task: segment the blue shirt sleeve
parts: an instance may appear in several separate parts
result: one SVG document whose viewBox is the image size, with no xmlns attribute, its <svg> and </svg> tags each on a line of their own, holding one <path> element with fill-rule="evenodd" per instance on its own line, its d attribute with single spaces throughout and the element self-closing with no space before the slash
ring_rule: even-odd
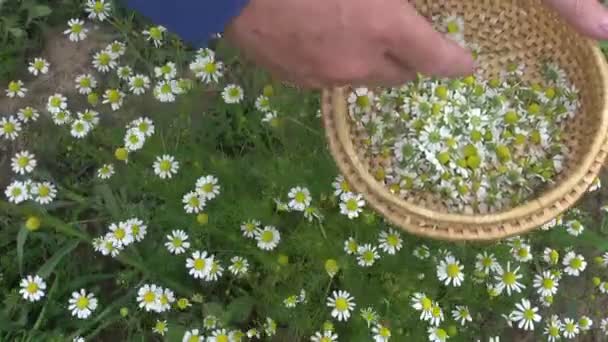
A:
<svg viewBox="0 0 608 342">
<path fill-rule="evenodd" d="M 167 30 L 177 35 L 183 40 L 197 47 L 205 46 L 215 33 L 220 33 L 231 20 L 239 15 L 241 10 L 246 6 L 249 0 L 158 0 L 125 0 L 127 7 L 138 12 L 152 21 L 167 28 Z"/>
</svg>

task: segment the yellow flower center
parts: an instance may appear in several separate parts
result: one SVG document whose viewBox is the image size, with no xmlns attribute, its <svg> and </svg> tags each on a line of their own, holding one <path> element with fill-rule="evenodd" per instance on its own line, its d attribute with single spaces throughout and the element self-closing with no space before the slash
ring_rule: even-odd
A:
<svg viewBox="0 0 608 342">
<path fill-rule="evenodd" d="M 29 163 L 29 158 L 25 156 L 20 156 L 22 157 L 19 157 L 17 162 L 18 166 L 22 168 L 26 167 Z"/>
<path fill-rule="evenodd" d="M 27 292 L 31 294 L 33 294 L 37 292 L 39 288 L 37 284 L 33 282 L 29 283 L 26 289 Z"/>
<path fill-rule="evenodd" d="M 389 235 L 387 238 L 387 244 L 391 246 L 397 246 L 399 243 L 399 238 L 397 236 L 393 235 Z"/>
<path fill-rule="evenodd" d="M 229 342 L 229 339 L 227 335 L 224 334 L 216 336 L 216 342 Z"/>
<path fill-rule="evenodd" d="M 421 304 L 424 311 L 429 311 L 432 307 L 432 302 L 429 298 L 425 297 L 421 300 Z"/>
<path fill-rule="evenodd" d="M 206 263 L 204 259 L 199 258 L 194 261 L 194 268 L 197 270 L 203 270 L 205 267 Z"/>
<path fill-rule="evenodd" d="M 21 88 L 19 84 L 19 83 L 13 81 L 11 82 L 10 82 L 8 87 L 11 92 L 18 92 Z"/>
<path fill-rule="evenodd" d="M 370 100 L 368 96 L 366 95 L 362 95 L 364 96 L 358 96 L 356 100 L 356 102 L 357 106 L 361 108 L 365 108 L 369 107 L 370 103 Z"/>
<path fill-rule="evenodd" d="M 40 70 L 44 68 L 44 62 L 40 61 L 36 61 L 34 64 L 34 68 L 38 70 Z"/>
<path fill-rule="evenodd" d="M 9 134 L 14 132 L 15 131 L 15 127 L 13 123 L 9 122 L 6 122 L 3 127 L 3 131 L 4 129 L 5 133 L 9 133 Z"/>
<path fill-rule="evenodd" d="M 167 171 L 171 170 L 171 162 L 167 160 L 164 160 L 160 162 L 159 168 L 163 171 Z"/>
<path fill-rule="evenodd" d="M 460 273 L 460 269 L 458 265 L 453 263 L 447 266 L 447 272 L 446 270 L 447 275 L 451 278 L 453 278 L 457 277 Z"/>
<path fill-rule="evenodd" d="M 177 247 L 181 247 L 183 242 L 181 238 L 175 237 L 172 241 L 172 245 L 177 248 Z"/>
<path fill-rule="evenodd" d="M 453 33 L 458 33 L 460 30 L 458 23 L 454 21 L 452 21 L 447 24 L 447 31 L 450 33 L 455 34 Z"/>
<path fill-rule="evenodd" d="M 119 102 L 121 98 L 120 93 L 116 90 L 109 90 L 108 93 L 108 100 L 112 103 L 117 103 Z"/>
<path fill-rule="evenodd" d="M 82 25 L 78 23 L 76 23 L 72 25 L 71 30 L 72 32 L 77 34 L 81 32 L 82 30 Z"/>
<path fill-rule="evenodd" d="M 111 59 L 110 55 L 106 53 L 103 53 L 99 55 L 98 60 L 100 65 L 105 66 L 109 65 Z"/>
<path fill-rule="evenodd" d="M 346 207 L 348 211 L 357 211 L 359 207 L 357 201 L 354 199 L 348 199 L 346 203 Z"/>
<path fill-rule="evenodd" d="M 149 30 L 149 32 L 151 37 L 155 40 L 160 40 L 162 37 L 162 32 L 158 27 L 154 27 Z"/>
<path fill-rule="evenodd" d="M 162 85 L 160 90 L 162 94 L 167 94 L 172 92 L 172 89 L 170 84 L 166 84 Z"/>
<path fill-rule="evenodd" d="M 143 79 L 138 77 L 134 79 L 133 84 L 135 88 L 140 88 L 144 86 L 144 81 Z"/>
<path fill-rule="evenodd" d="M 391 333 L 389 329 L 385 327 L 382 327 L 379 331 L 379 335 L 383 337 L 390 337 L 391 335 Z"/>
<path fill-rule="evenodd" d="M 149 303 L 151 303 L 155 301 L 156 300 L 156 296 L 154 292 L 150 291 L 149 291 L 145 293 L 143 297 L 144 302 Z"/>
<path fill-rule="evenodd" d="M 193 207 L 198 207 L 200 206 L 200 202 L 198 198 L 196 197 L 191 197 L 188 202 L 189 205 Z"/>
<path fill-rule="evenodd" d="M 527 257 L 528 255 L 528 250 L 525 248 L 520 248 L 518 251 L 518 256 L 522 257 L 523 258 Z"/>
<path fill-rule="evenodd" d="M 340 297 L 336 299 L 335 304 L 335 308 L 339 311 L 344 311 L 348 310 L 348 303 L 346 299 L 342 297 Z"/>
<path fill-rule="evenodd" d="M 213 184 L 211 183 L 205 183 L 205 184 L 201 186 L 201 190 L 206 193 L 211 193 L 213 190 Z"/>
<path fill-rule="evenodd" d="M 172 70 L 170 66 L 168 65 L 166 65 L 161 67 L 161 73 L 164 74 L 169 74 Z"/>
<path fill-rule="evenodd" d="M 216 72 L 217 70 L 217 66 L 212 62 L 208 62 L 204 67 L 204 71 L 209 74 L 212 74 Z"/>
<path fill-rule="evenodd" d="M 263 242 L 268 243 L 272 242 L 274 237 L 274 235 L 272 231 L 264 231 L 262 234 L 261 239 Z"/>
<path fill-rule="evenodd" d="M 49 195 L 50 193 L 50 189 L 48 186 L 44 185 L 40 185 L 38 189 L 38 193 L 40 197 L 45 197 Z"/>
<path fill-rule="evenodd" d="M 61 103 L 61 99 L 57 97 L 53 97 L 50 102 L 51 106 L 56 107 L 60 107 Z"/>
<path fill-rule="evenodd" d="M 582 262 L 580 258 L 576 257 L 571 260 L 570 265 L 571 268 L 577 269 L 581 268 L 582 264 Z"/>
<path fill-rule="evenodd" d="M 164 294 L 162 294 L 160 299 L 160 303 L 164 305 L 168 304 L 169 301 L 166 295 Z"/>
<path fill-rule="evenodd" d="M 81 310 L 82 310 L 88 307 L 89 303 L 89 299 L 86 297 L 79 297 L 76 303 L 76 307 Z"/>
<path fill-rule="evenodd" d="M 516 280 L 516 275 L 512 272 L 505 272 L 503 275 L 503 282 L 507 285 L 511 285 L 515 284 Z"/>
<path fill-rule="evenodd" d="M 534 311 L 531 309 L 525 309 L 523 315 L 526 320 L 533 320 L 534 316 Z"/>
<path fill-rule="evenodd" d="M 545 278 L 543 281 L 542 285 L 544 289 L 552 289 L 554 286 L 554 282 L 553 280 L 549 278 Z"/>
<path fill-rule="evenodd" d="M 431 313 L 433 317 L 440 317 L 441 315 L 441 310 L 439 306 L 433 306 Z"/>
<path fill-rule="evenodd" d="M 294 197 L 295 201 L 299 203 L 304 203 L 306 199 L 306 195 L 302 192 L 298 192 Z"/>
<path fill-rule="evenodd" d="M 115 230 L 114 235 L 117 239 L 122 240 L 126 235 L 126 233 L 124 229 L 119 227 Z"/>
<path fill-rule="evenodd" d="M 104 8 L 104 4 L 100 1 L 96 1 L 94 5 L 94 12 L 98 13 L 98 14 L 103 12 Z"/>
<path fill-rule="evenodd" d="M 21 188 L 16 187 L 12 189 L 11 194 L 13 197 L 17 197 L 21 195 L 22 193 L 22 192 Z"/>
<path fill-rule="evenodd" d="M 188 342 L 199 342 L 200 340 L 198 335 L 195 335 L 191 336 L 188 340 Z"/>
<path fill-rule="evenodd" d="M 131 228 L 133 235 L 137 235 L 140 231 L 140 229 L 139 225 L 135 224 L 133 224 Z"/>
<path fill-rule="evenodd" d="M 368 262 L 372 262 L 374 260 L 374 256 L 375 256 L 373 252 L 368 250 L 369 251 L 365 251 L 362 256 L 365 261 Z"/>
</svg>

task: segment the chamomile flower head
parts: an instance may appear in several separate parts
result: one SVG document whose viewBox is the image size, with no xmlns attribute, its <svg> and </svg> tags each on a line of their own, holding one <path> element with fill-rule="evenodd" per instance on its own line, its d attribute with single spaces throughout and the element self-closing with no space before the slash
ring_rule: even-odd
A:
<svg viewBox="0 0 608 342">
<path fill-rule="evenodd" d="M 349 193 L 343 193 L 340 198 L 341 199 L 340 208 L 340 213 L 347 216 L 350 219 L 358 218 L 365 204 L 365 202 L 360 194 L 356 194 L 348 192 Z"/>
<path fill-rule="evenodd" d="M 167 311 L 171 310 L 170 309 L 172 304 L 176 301 L 174 293 L 171 289 L 165 288 L 160 290 L 159 293 L 159 304 L 156 309 L 159 313 Z"/>
<path fill-rule="evenodd" d="M 338 335 L 334 333 L 335 332 L 328 330 L 326 330 L 322 332 L 317 331 L 314 335 L 311 336 L 310 341 L 313 342 L 333 342 L 338 341 Z"/>
<path fill-rule="evenodd" d="M 178 82 L 175 80 L 164 80 L 157 83 L 153 90 L 154 95 L 157 100 L 164 103 L 174 102 L 176 99 L 176 95 L 180 94 L 182 91 L 179 86 Z"/>
<path fill-rule="evenodd" d="M 460 321 L 460 322 L 463 327 L 467 323 L 465 322 L 470 322 L 472 321 L 472 317 L 470 313 L 468 306 L 458 305 L 452 310 L 452 315 L 455 321 Z"/>
<path fill-rule="evenodd" d="M 102 103 L 104 104 L 108 104 L 112 107 L 110 108 L 115 111 L 121 108 L 122 104 L 126 95 L 121 90 L 117 89 L 108 89 L 104 92 L 103 96 L 103 100 Z"/>
<path fill-rule="evenodd" d="M 449 336 L 445 329 L 435 326 L 433 327 L 429 327 L 427 331 L 429 336 L 429 341 L 432 342 L 445 342 L 449 337 Z"/>
<path fill-rule="evenodd" d="M 382 324 L 378 323 L 372 328 L 373 339 L 374 337 L 374 342 L 388 342 L 391 336 L 392 336 L 391 331 L 388 327 Z"/>
<path fill-rule="evenodd" d="M 194 251 L 191 256 L 191 257 L 186 260 L 186 266 L 189 270 L 189 274 L 193 276 L 196 279 L 202 279 L 207 278 L 212 267 L 213 261 L 213 256 L 208 255 L 206 251 Z"/>
<path fill-rule="evenodd" d="M 69 40 L 73 42 L 77 42 L 86 39 L 88 30 L 84 25 L 84 21 L 80 19 L 73 18 L 68 21 L 68 29 L 64 30 L 64 34 L 68 36 Z"/>
<path fill-rule="evenodd" d="M 211 265 L 209 271 L 206 275 L 204 279 L 206 281 L 216 281 L 222 276 L 224 269 L 222 265 L 220 263 L 214 256 L 210 256 L 209 259 L 208 259 Z"/>
<path fill-rule="evenodd" d="M 103 21 L 110 17 L 109 16 L 111 11 L 111 5 L 109 1 L 103 0 L 87 0 L 86 3 L 85 10 L 88 14 L 88 18 Z"/>
<path fill-rule="evenodd" d="M 49 70 L 50 64 L 47 60 L 43 58 L 37 57 L 38 58 L 34 58 L 34 60 L 29 63 L 28 70 L 31 74 L 35 76 L 47 74 Z"/>
<path fill-rule="evenodd" d="M 367 307 L 360 310 L 360 314 L 361 318 L 366 321 L 368 328 L 377 323 L 379 318 L 379 317 L 376 311 L 371 307 Z"/>
<path fill-rule="evenodd" d="M 31 195 L 34 200 L 38 203 L 44 205 L 51 203 L 55 199 L 57 192 L 55 185 L 46 181 L 41 182 L 33 183 L 31 187 Z"/>
<path fill-rule="evenodd" d="M 164 336 L 167 331 L 168 331 L 167 322 L 166 320 L 157 320 L 153 328 L 152 329 L 153 332 L 162 336 Z"/>
<path fill-rule="evenodd" d="M 259 228 L 261 224 L 261 222 L 257 220 L 249 220 L 247 221 L 242 223 L 240 227 L 240 229 L 244 237 L 249 238 L 255 238 L 256 234 L 256 232 Z"/>
<path fill-rule="evenodd" d="M 289 196 L 290 201 L 288 205 L 291 210 L 302 211 L 309 207 L 312 199 L 310 192 L 307 188 L 298 186 L 297 187 L 291 188 L 288 193 L 288 198 Z"/>
<path fill-rule="evenodd" d="M 51 113 L 55 113 L 64 110 L 66 110 L 67 106 L 67 99 L 64 95 L 57 93 L 56 94 L 49 96 L 47 103 L 47 110 Z"/>
<path fill-rule="evenodd" d="M 87 136 L 92 129 L 92 125 L 88 122 L 82 119 L 75 119 L 71 124 L 70 134 L 71 134 L 74 138 L 81 139 Z"/>
<path fill-rule="evenodd" d="M 45 294 L 46 287 L 46 283 L 40 276 L 36 275 L 29 275 L 20 281 L 20 288 L 19 292 L 23 298 L 31 302 L 35 302 L 40 300 Z"/>
<path fill-rule="evenodd" d="M 220 194 L 220 185 L 218 184 L 218 180 L 215 176 L 211 175 L 207 175 L 199 178 L 196 182 L 195 187 L 198 194 L 207 200 L 211 200 Z"/>
<path fill-rule="evenodd" d="M 587 316 L 584 315 L 580 317 L 577 323 L 581 331 L 586 331 L 590 330 L 592 325 L 593 325 L 593 321 Z"/>
<path fill-rule="evenodd" d="M 280 241 L 281 236 L 279 231 L 273 226 L 266 226 L 262 229 L 256 230 L 255 237 L 256 242 L 257 240 L 257 245 L 259 249 L 270 251 L 276 248 Z"/>
<path fill-rule="evenodd" d="M 147 226 L 144 222 L 144 221 L 138 218 L 134 217 L 133 217 L 123 222 L 128 228 L 130 230 L 133 237 L 134 241 L 139 242 L 141 242 L 144 238 L 147 233 Z"/>
<path fill-rule="evenodd" d="M 67 110 L 61 110 L 57 112 L 51 114 L 51 117 L 53 121 L 56 125 L 61 126 L 72 122 L 72 116 L 70 111 L 66 109 Z"/>
<path fill-rule="evenodd" d="M 428 320 L 430 324 L 435 326 L 439 326 L 444 319 L 444 316 L 442 308 L 440 307 L 438 303 L 434 302 L 430 310 L 427 315 L 425 320 Z"/>
<path fill-rule="evenodd" d="M 518 281 L 524 276 L 522 274 L 518 273 L 520 269 L 520 266 L 518 266 L 513 270 L 511 270 L 510 262 L 508 262 L 506 268 L 504 269 L 501 268 L 497 273 L 498 274 L 494 277 L 497 282 L 496 287 L 497 293 L 502 293 L 506 289 L 508 295 L 511 296 L 512 292 L 521 292 L 525 285 Z"/>
<path fill-rule="evenodd" d="M 37 165 L 37 162 L 34 155 L 28 151 L 21 151 L 17 153 L 11 160 L 11 167 L 13 171 L 18 174 L 23 175 L 27 173 L 31 173 Z"/>
<path fill-rule="evenodd" d="M 350 295 L 347 291 L 339 290 L 337 291 L 333 291 L 331 296 L 327 297 L 327 306 L 332 308 L 331 315 L 339 321 L 346 321 L 351 317 L 351 313 L 354 309 L 356 305 L 354 301 L 355 298 Z"/>
<path fill-rule="evenodd" d="M 116 56 L 116 58 L 120 57 L 124 55 L 126 51 L 126 45 L 125 43 L 120 41 L 114 40 L 113 42 L 106 46 L 105 50 L 112 54 L 112 55 Z"/>
<path fill-rule="evenodd" d="M 543 333 L 547 338 L 548 342 L 554 342 L 561 339 L 561 334 L 563 327 L 562 323 L 557 315 L 553 315 L 546 323 Z"/>
<path fill-rule="evenodd" d="M 14 181 L 9 184 L 5 190 L 5 195 L 10 203 L 18 204 L 30 199 L 30 194 L 27 187 L 25 183 L 20 181 Z"/>
<path fill-rule="evenodd" d="M 155 131 L 155 127 L 153 121 L 150 119 L 146 117 L 141 117 L 132 121 L 127 127 L 136 129 L 146 137 L 149 137 L 153 135 Z"/>
<path fill-rule="evenodd" d="M 379 237 L 379 245 L 380 249 L 389 254 L 392 255 L 396 254 L 403 246 L 403 241 L 399 232 L 391 228 L 388 231 L 384 230 L 380 232 Z"/>
<path fill-rule="evenodd" d="M 177 255 L 184 253 L 190 247 L 190 243 L 188 240 L 188 236 L 185 231 L 181 230 L 173 230 L 170 234 L 166 236 L 167 240 L 165 246 L 170 253 Z"/>
<path fill-rule="evenodd" d="M 586 269 L 587 263 L 582 255 L 577 254 L 573 251 L 569 251 L 564 257 L 562 263 L 565 268 L 564 270 L 566 274 L 573 276 L 578 276 Z"/>
<path fill-rule="evenodd" d="M 197 56 L 195 60 L 189 65 L 190 69 L 201 82 L 206 83 L 218 82 L 223 75 L 224 69 L 223 63 L 219 61 L 216 61 L 214 57 L 210 56 L 205 57 Z"/>
<path fill-rule="evenodd" d="M 563 322 L 562 328 L 562 332 L 564 337 L 569 339 L 573 339 L 575 337 L 580 333 L 580 329 L 579 328 L 578 323 L 571 318 L 565 318 Z"/>
<path fill-rule="evenodd" d="M 90 109 L 87 109 L 82 112 L 77 112 L 77 115 L 78 119 L 83 120 L 90 124 L 91 128 L 93 128 L 98 125 L 99 121 L 100 121 L 98 112 Z"/>
<path fill-rule="evenodd" d="M 199 329 L 193 329 L 185 332 L 183 337 L 182 338 L 182 342 L 204 342 L 205 340 L 204 336 L 202 335 L 202 331 L 199 331 Z"/>
<path fill-rule="evenodd" d="M 111 70 L 115 69 L 118 66 L 116 61 L 117 55 L 114 54 L 106 50 L 103 50 L 96 53 L 93 57 L 93 65 L 96 70 L 102 73 L 107 73 Z"/>
<path fill-rule="evenodd" d="M 123 246 L 119 246 L 114 243 L 114 240 L 109 233 L 105 235 L 94 239 L 92 245 L 93 243 L 94 250 L 106 256 L 109 255 L 112 257 L 118 256 L 123 249 Z"/>
<path fill-rule="evenodd" d="M 130 91 L 135 95 L 141 95 L 145 93 L 150 87 L 150 79 L 148 76 L 141 74 L 137 74 L 133 76 L 130 76 L 128 79 L 129 92 Z"/>
<path fill-rule="evenodd" d="M 20 80 L 16 80 L 18 81 L 10 81 L 6 90 L 6 94 L 9 98 L 13 98 L 17 97 L 21 98 L 25 97 L 26 93 L 27 93 L 28 89 L 24 87 L 24 83 Z"/>
<path fill-rule="evenodd" d="M 567 222 L 566 223 L 567 232 L 571 235 L 576 236 L 580 235 L 583 231 L 584 227 L 580 221 L 576 220 L 571 220 Z"/>
<path fill-rule="evenodd" d="M 354 113 L 359 114 L 364 113 L 370 110 L 373 105 L 374 95 L 369 89 L 364 87 L 360 87 L 353 90 L 349 95 L 347 99 L 349 106 Z"/>
<path fill-rule="evenodd" d="M 249 269 L 249 262 L 244 258 L 239 256 L 235 256 L 230 259 L 231 264 L 228 268 L 228 269 L 233 275 L 239 277 L 243 276 L 247 274 Z"/>
<path fill-rule="evenodd" d="M 596 177 L 592 182 L 587 191 L 589 192 L 593 192 L 599 190 L 601 187 L 601 181 L 599 177 Z"/>
<path fill-rule="evenodd" d="M 209 342 L 235 342 L 233 338 L 231 338 L 230 333 L 228 330 L 224 329 L 215 329 L 207 339 L 206 341 Z"/>
<path fill-rule="evenodd" d="M 531 246 L 527 244 L 522 244 L 519 246 L 511 248 L 511 252 L 513 256 L 517 261 L 522 262 L 527 262 L 531 261 L 533 257 L 531 251 L 530 253 Z"/>
<path fill-rule="evenodd" d="M 138 290 L 136 299 L 138 303 L 139 308 L 143 309 L 147 312 L 159 312 L 161 304 L 160 299 L 163 292 L 162 288 L 154 284 L 145 284 L 138 289 Z"/>
<path fill-rule="evenodd" d="M 126 150 L 130 152 L 139 150 L 143 147 L 146 138 L 144 134 L 137 128 L 133 127 L 128 129 L 124 138 L 124 143 Z"/>
<path fill-rule="evenodd" d="M 261 95 L 256 98 L 255 105 L 256 109 L 261 112 L 263 113 L 267 113 L 271 110 L 270 101 L 269 97 L 268 97 L 264 95 Z"/>
<path fill-rule="evenodd" d="M 117 248 L 121 248 L 129 245 L 134 242 L 134 238 L 132 230 L 130 225 L 126 224 L 126 222 L 120 222 L 117 224 L 112 222 L 109 227 L 108 237 Z"/>
<path fill-rule="evenodd" d="M 0 117 L 0 138 L 3 138 L 7 140 L 15 140 L 19 135 L 22 129 L 21 124 L 13 115 L 8 117 Z"/>
<path fill-rule="evenodd" d="M 272 127 L 277 127 L 279 123 L 278 112 L 275 110 L 271 110 L 267 112 L 266 112 L 261 120 L 262 124 L 263 123 L 269 124 Z"/>
<path fill-rule="evenodd" d="M 177 70 L 176 66 L 174 62 L 168 62 L 164 65 L 159 67 L 155 67 L 154 69 L 155 77 L 158 78 L 162 78 L 168 81 L 173 79 L 175 78 L 177 74 Z"/>
<path fill-rule="evenodd" d="M 240 86 L 233 84 L 229 84 L 223 89 L 222 93 L 222 97 L 225 103 L 230 104 L 236 104 L 240 103 L 243 99 L 244 98 L 244 94 L 243 90 Z"/>
<path fill-rule="evenodd" d="M 197 214 L 201 212 L 204 208 L 206 204 L 205 197 L 201 196 L 198 192 L 193 191 L 184 195 L 182 199 L 182 203 L 184 204 L 184 209 L 186 213 L 193 214 L 191 213 Z"/>
<path fill-rule="evenodd" d="M 179 166 L 179 162 L 175 160 L 174 156 L 166 155 L 161 155 L 163 156 L 158 156 L 153 164 L 153 169 L 154 173 L 162 179 L 172 178 L 178 172 Z"/>
<path fill-rule="evenodd" d="M 531 305 L 530 301 L 524 298 L 518 303 L 516 303 L 515 308 L 511 313 L 513 322 L 518 324 L 518 329 L 530 330 L 534 330 L 534 324 L 540 321 L 541 317 L 538 313 L 538 308 Z"/>
<path fill-rule="evenodd" d="M 334 195 L 336 196 L 340 196 L 344 193 L 348 193 L 351 192 L 351 188 L 347 181 L 346 181 L 342 175 L 341 175 L 336 176 L 336 177 L 332 183 L 332 187 L 334 188 Z"/>
<path fill-rule="evenodd" d="M 427 259 L 429 258 L 431 254 L 430 253 L 429 247 L 423 244 L 424 245 L 417 246 L 414 249 L 412 253 L 414 256 L 415 257 L 422 260 Z"/>
<path fill-rule="evenodd" d="M 551 271 L 545 271 L 541 274 L 536 274 L 534 278 L 533 285 L 537 290 L 538 294 L 541 296 L 552 296 L 556 294 L 558 289 L 559 281 Z"/>
<path fill-rule="evenodd" d="M 548 247 L 546 247 L 543 252 L 543 260 L 547 263 L 551 265 L 557 265 L 559 262 L 559 252 L 556 250 L 552 248 Z"/>
<path fill-rule="evenodd" d="M 163 44 L 164 39 L 164 35 L 166 31 L 166 27 L 159 25 L 157 26 L 153 26 L 147 29 L 142 32 L 144 36 L 145 36 L 147 41 L 152 41 L 155 47 L 158 48 L 162 46 Z"/>
<path fill-rule="evenodd" d="M 105 164 L 97 170 L 97 177 L 101 179 L 108 179 L 112 177 L 114 175 L 115 171 L 113 164 Z"/>
<path fill-rule="evenodd" d="M 501 268 L 500 264 L 497 261 L 494 255 L 490 253 L 489 255 L 487 251 L 485 251 L 476 255 L 475 271 L 488 275 L 491 271 L 493 273 L 497 273 Z"/>
<path fill-rule="evenodd" d="M 447 286 L 451 284 L 453 286 L 457 287 L 461 285 L 464 280 L 464 274 L 463 272 L 464 266 L 457 260 L 452 256 L 447 256 L 443 261 L 442 259 L 437 267 L 437 278 Z"/>
<path fill-rule="evenodd" d="M 38 120 L 39 114 L 38 110 L 32 107 L 28 106 L 25 107 L 20 109 L 19 109 L 17 113 L 17 116 L 20 121 L 24 123 L 27 123 L 31 121 L 34 122 Z"/>
<path fill-rule="evenodd" d="M 380 259 L 380 255 L 377 251 L 377 247 L 370 244 L 365 244 L 358 247 L 357 252 L 357 260 L 359 265 L 363 267 L 369 267 L 374 264 L 376 260 Z"/>
<path fill-rule="evenodd" d="M 80 319 L 85 319 L 89 317 L 96 309 L 98 305 L 98 302 L 93 293 L 87 292 L 84 288 L 77 292 L 73 292 L 69 300 L 69 304 L 68 309 L 71 311 L 72 315 Z"/>
<path fill-rule="evenodd" d="M 133 71 L 131 67 L 127 66 L 120 66 L 119 68 L 118 66 L 116 73 L 119 79 L 121 80 L 128 81 L 132 75 Z"/>
</svg>

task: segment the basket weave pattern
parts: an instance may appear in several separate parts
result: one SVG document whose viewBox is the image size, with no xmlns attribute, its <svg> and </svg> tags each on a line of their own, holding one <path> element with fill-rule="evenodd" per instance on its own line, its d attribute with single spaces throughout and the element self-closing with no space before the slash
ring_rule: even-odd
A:
<svg viewBox="0 0 608 342">
<path fill-rule="evenodd" d="M 421 15 L 427 17 L 457 15 L 465 18 L 465 40 L 477 44 L 481 50 L 478 60 L 481 75 L 494 78 L 511 63 L 524 63 L 526 67 L 524 78 L 529 81 L 541 81 L 540 67 L 545 60 L 557 63 L 567 74 L 569 79 L 579 90 L 581 106 L 579 112 L 566 126 L 564 140 L 570 150 L 563 170 L 554 183 L 523 204 L 503 211 L 489 214 L 449 214 L 435 194 L 420 193 L 404 198 L 390 192 L 386 185 L 377 181 L 372 175 L 375 162 L 366 157 L 361 135 L 351 123 L 346 99 L 351 88 L 345 87 L 324 90 L 322 100 L 323 121 L 331 152 L 340 170 L 355 192 L 361 193 L 369 205 L 394 225 L 414 234 L 444 240 L 494 240 L 523 233 L 548 222 L 573 205 L 581 197 L 598 174 L 608 152 L 608 71 L 602 54 L 594 42 L 582 37 L 565 24 L 538 0 L 411 0 Z"/>
</svg>

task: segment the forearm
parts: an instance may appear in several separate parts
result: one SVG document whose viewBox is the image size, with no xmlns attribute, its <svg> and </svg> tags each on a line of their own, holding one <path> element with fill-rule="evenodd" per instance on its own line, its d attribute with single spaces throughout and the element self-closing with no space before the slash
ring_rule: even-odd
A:
<svg viewBox="0 0 608 342">
<path fill-rule="evenodd" d="M 222 32 L 232 19 L 238 16 L 249 0 L 177 0 L 173 1 L 153 0 L 125 0 L 127 7 L 136 11 L 148 18 L 157 25 L 162 25 L 185 41 L 198 47 L 206 45 L 213 34 Z"/>
</svg>

